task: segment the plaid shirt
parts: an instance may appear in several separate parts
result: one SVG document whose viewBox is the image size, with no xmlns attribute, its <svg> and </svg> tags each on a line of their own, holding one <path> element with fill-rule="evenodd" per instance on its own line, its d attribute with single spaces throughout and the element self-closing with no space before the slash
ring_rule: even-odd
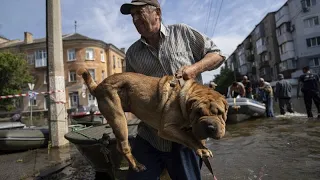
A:
<svg viewBox="0 0 320 180">
<path fill-rule="evenodd" d="M 202 59 L 207 53 L 212 52 L 220 53 L 220 51 L 212 40 L 186 25 L 182 24 L 171 25 L 167 27 L 161 24 L 160 33 L 160 39 L 159 48 L 155 49 L 146 42 L 143 37 L 130 46 L 126 54 L 126 71 L 140 73 L 148 76 L 161 77 L 168 75 L 173 75 L 180 67 L 187 65 L 191 65 Z M 163 139 L 158 136 L 156 130 L 142 122 L 139 126 L 138 131 L 138 135 L 149 142 L 151 145 L 159 150 L 167 152 L 171 151 L 171 142 Z M 196 79 L 198 82 L 202 83 L 202 78 L 199 74 Z M 223 62 L 216 67 L 217 69 Z"/>
</svg>

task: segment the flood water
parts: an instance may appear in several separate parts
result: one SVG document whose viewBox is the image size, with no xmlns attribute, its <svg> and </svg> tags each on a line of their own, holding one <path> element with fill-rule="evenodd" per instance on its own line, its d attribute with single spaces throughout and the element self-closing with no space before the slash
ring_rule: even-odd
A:
<svg viewBox="0 0 320 180">
<path fill-rule="evenodd" d="M 225 137 L 218 141 L 211 141 L 207 144 L 214 153 L 214 157 L 211 161 L 215 174 L 219 180 L 257 179 L 278 180 L 312 180 L 320 179 L 320 120 L 307 118 L 301 114 L 293 114 L 295 115 L 279 116 L 275 118 L 267 118 L 244 122 L 227 126 L 227 133 Z M 206 167 L 205 166 L 203 169 L 204 179 L 211 179 Z"/>
<path fill-rule="evenodd" d="M 294 102 L 294 105 L 301 105 L 294 109 L 300 113 L 291 114 L 283 116 L 279 115 L 274 118 L 264 118 L 247 121 L 235 124 L 228 124 L 225 137 L 220 140 L 212 140 L 208 141 L 207 146 L 214 152 L 214 157 L 210 159 L 215 174 L 218 180 L 320 180 L 320 119 L 308 119 L 305 114 L 300 114 L 305 110 L 300 98 L 300 102 Z M 94 171 L 88 164 L 84 158 L 79 155 L 71 167 L 67 168 L 61 172 L 50 177 L 47 179 L 81 180 L 79 179 L 90 180 L 95 179 Z M 202 171 L 203 179 L 213 179 L 207 168 L 203 165 Z M 278 109 L 276 105 L 275 110 Z"/>
</svg>

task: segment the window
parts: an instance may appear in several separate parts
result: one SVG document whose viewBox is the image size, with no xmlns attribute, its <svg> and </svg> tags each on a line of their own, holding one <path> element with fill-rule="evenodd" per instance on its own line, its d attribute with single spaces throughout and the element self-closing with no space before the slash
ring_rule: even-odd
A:
<svg viewBox="0 0 320 180">
<path fill-rule="evenodd" d="M 102 71 L 102 80 L 106 79 L 105 78 L 105 71 Z"/>
<path fill-rule="evenodd" d="M 47 84 L 47 72 L 44 72 L 44 84 Z"/>
<path fill-rule="evenodd" d="M 27 56 L 28 64 L 33 65 L 34 65 L 35 61 L 35 57 L 34 54 L 28 54 Z"/>
<path fill-rule="evenodd" d="M 74 93 L 69 93 L 69 101 L 70 107 L 77 107 L 79 103 L 79 97 L 78 92 L 72 92 Z"/>
<path fill-rule="evenodd" d="M 316 17 L 312 17 L 304 20 L 304 24 L 305 28 L 308 28 L 313 27 L 319 25 L 319 20 L 318 16 L 314 16 Z"/>
<path fill-rule="evenodd" d="M 290 23 L 286 23 L 282 24 L 279 28 L 278 27 L 276 31 L 277 35 L 278 36 L 279 36 L 289 31 L 289 29 L 291 25 Z"/>
<path fill-rule="evenodd" d="M 279 50 L 280 54 L 284 54 L 286 51 L 286 43 L 283 43 L 283 44 L 279 46 Z"/>
<path fill-rule="evenodd" d="M 315 57 L 317 58 L 311 58 L 309 62 L 309 66 L 312 67 L 318 67 L 320 64 L 319 65 L 320 59 L 319 57 Z"/>
<path fill-rule="evenodd" d="M 68 49 L 67 51 L 68 57 L 68 61 L 75 61 L 76 60 L 76 56 L 75 49 Z"/>
<path fill-rule="evenodd" d="M 121 61 L 119 57 L 118 60 L 118 68 L 121 68 Z"/>
<path fill-rule="evenodd" d="M 316 4 L 316 0 L 302 0 L 301 3 L 302 3 L 302 7 L 305 8 L 313 6 L 317 5 Z"/>
<path fill-rule="evenodd" d="M 320 46 L 320 36 L 318 37 L 317 37 L 306 39 L 307 47 L 311 47 Z"/>
<path fill-rule="evenodd" d="M 267 53 L 263 53 L 265 54 L 262 54 L 261 59 L 262 62 L 267 61 L 269 61 L 269 57 Z"/>
<path fill-rule="evenodd" d="M 94 49 L 92 48 L 87 48 L 86 51 L 86 60 L 94 60 Z"/>
<path fill-rule="evenodd" d="M 36 106 L 37 104 L 37 103 L 36 99 L 31 99 L 33 100 L 28 100 L 28 106 Z"/>
<path fill-rule="evenodd" d="M 113 56 L 113 67 L 115 70 L 116 66 L 116 58 L 114 54 Z"/>
<path fill-rule="evenodd" d="M 47 54 L 45 50 L 38 50 L 36 51 L 35 52 L 35 67 L 43 67 L 47 66 Z"/>
<path fill-rule="evenodd" d="M 74 71 L 69 71 L 69 82 L 76 82 L 76 72 Z"/>
<path fill-rule="evenodd" d="M 105 58 L 104 51 L 100 51 L 100 56 L 102 57 L 100 57 L 102 62 L 105 62 Z"/>
<path fill-rule="evenodd" d="M 90 69 L 88 70 L 93 79 L 95 80 L 95 70 L 94 69 Z"/>
</svg>

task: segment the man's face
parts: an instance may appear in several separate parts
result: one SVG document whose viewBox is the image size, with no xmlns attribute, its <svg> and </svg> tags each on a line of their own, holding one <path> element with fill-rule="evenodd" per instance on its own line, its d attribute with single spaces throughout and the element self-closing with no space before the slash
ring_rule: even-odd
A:
<svg viewBox="0 0 320 180">
<path fill-rule="evenodd" d="M 136 6 L 131 9 L 131 13 L 133 20 L 133 22 L 137 30 L 143 37 L 147 38 L 151 36 L 159 31 L 159 27 L 160 20 L 159 22 L 160 16 L 160 10 L 158 9 L 149 8 L 146 6 Z"/>
</svg>

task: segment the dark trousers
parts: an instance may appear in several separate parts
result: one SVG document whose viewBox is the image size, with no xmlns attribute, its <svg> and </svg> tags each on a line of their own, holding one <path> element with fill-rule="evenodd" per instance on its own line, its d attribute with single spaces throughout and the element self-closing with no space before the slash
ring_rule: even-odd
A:
<svg viewBox="0 0 320 180">
<path fill-rule="evenodd" d="M 148 142 L 139 136 L 137 136 L 132 146 L 132 153 L 138 162 L 146 166 L 146 170 L 142 172 L 136 172 L 130 169 L 127 176 L 127 180 L 160 180 L 160 175 L 164 168 L 166 168 L 172 180 L 201 180 L 201 170 L 202 161 L 200 157 L 192 150 L 182 145 L 176 143 L 172 143 L 172 152 L 162 152 L 155 148 Z"/>
<path fill-rule="evenodd" d="M 285 105 L 286 107 L 288 112 L 293 113 L 294 113 L 293 108 L 292 110 L 292 105 L 291 98 L 279 98 L 279 102 L 280 112 L 283 116 L 286 112 L 285 111 Z"/>
<path fill-rule="evenodd" d="M 266 102 L 265 100 L 266 110 L 266 116 L 269 117 L 274 117 L 273 108 L 273 97 L 267 96 L 266 97 Z"/>
<path fill-rule="evenodd" d="M 318 111 L 318 117 L 320 114 L 320 99 L 319 92 L 311 91 L 308 91 L 304 92 L 304 100 L 307 113 L 308 117 L 313 117 L 312 110 L 312 100 L 313 100 L 315 104 Z"/>
</svg>

